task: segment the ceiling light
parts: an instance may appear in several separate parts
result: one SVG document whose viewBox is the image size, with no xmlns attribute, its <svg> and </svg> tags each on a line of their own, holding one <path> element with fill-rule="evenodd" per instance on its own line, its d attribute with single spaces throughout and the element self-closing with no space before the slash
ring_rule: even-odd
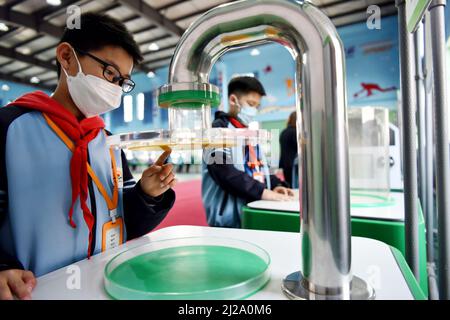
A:
<svg viewBox="0 0 450 320">
<path fill-rule="evenodd" d="M 1 88 L 2 91 L 9 91 L 10 89 L 9 85 L 5 84 L 3 84 Z"/>
<path fill-rule="evenodd" d="M 19 51 L 23 54 L 27 55 L 31 54 L 31 49 L 27 47 L 25 47 L 18 50 Z"/>
<path fill-rule="evenodd" d="M 154 78 L 156 75 L 153 71 L 149 71 L 147 74 L 147 77 L 150 78 Z"/>
<path fill-rule="evenodd" d="M 30 81 L 31 83 L 36 84 L 40 82 L 40 79 L 38 77 L 34 76 L 30 79 Z"/>
<path fill-rule="evenodd" d="M 252 51 L 251 49 L 250 55 L 253 56 L 258 56 L 260 53 L 261 52 L 257 49 L 253 49 Z"/>
<path fill-rule="evenodd" d="M 61 0 L 47 0 L 47 2 L 46 0 L 47 4 L 54 6 L 58 6 L 61 5 Z"/>
<path fill-rule="evenodd" d="M 9 27 L 4 23 L 0 23 L 0 31 L 5 32 L 9 31 Z"/>
<path fill-rule="evenodd" d="M 153 42 L 155 43 L 151 43 L 148 48 L 150 51 L 156 51 L 160 49 L 160 48 L 157 43 Z"/>
</svg>

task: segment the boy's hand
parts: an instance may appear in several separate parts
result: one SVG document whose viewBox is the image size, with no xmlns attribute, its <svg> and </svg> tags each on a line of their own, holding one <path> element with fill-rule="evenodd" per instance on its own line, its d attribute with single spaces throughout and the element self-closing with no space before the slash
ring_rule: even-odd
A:
<svg viewBox="0 0 450 320">
<path fill-rule="evenodd" d="M 281 193 L 267 189 L 264 189 L 261 199 L 261 200 L 276 201 L 291 201 L 295 198 L 286 194 Z"/>
<path fill-rule="evenodd" d="M 173 164 L 164 164 L 164 162 L 170 154 L 172 150 L 166 150 L 158 159 L 155 164 L 146 169 L 143 173 L 141 179 L 141 187 L 144 192 L 148 195 L 154 197 L 159 196 L 164 193 L 170 188 L 174 187 L 176 183 L 175 177 L 173 173 Z"/>
<path fill-rule="evenodd" d="M 274 192 L 290 196 L 290 197 L 294 197 L 294 193 L 292 189 L 280 186 L 273 188 L 273 190 Z"/>
<path fill-rule="evenodd" d="M 15 269 L 0 271 L 0 300 L 12 300 L 15 295 L 18 299 L 25 300 L 30 300 L 32 291 L 36 285 L 36 280 L 33 273 L 29 271 L 19 270 Z"/>
</svg>

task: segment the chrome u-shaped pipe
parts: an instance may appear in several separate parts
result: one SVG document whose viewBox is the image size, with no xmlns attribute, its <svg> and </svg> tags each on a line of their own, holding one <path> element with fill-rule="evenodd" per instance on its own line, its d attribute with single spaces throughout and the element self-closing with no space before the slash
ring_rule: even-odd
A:
<svg viewBox="0 0 450 320">
<path fill-rule="evenodd" d="M 227 51 L 268 42 L 276 42 L 288 49 L 296 63 L 296 107 L 298 116 L 297 125 L 299 158 L 301 162 L 299 172 L 301 203 L 302 271 L 288 276 L 284 281 L 283 290 L 290 298 L 335 299 L 366 298 L 370 296 L 364 282 L 351 274 L 351 245 L 348 152 L 344 50 L 336 30 L 330 19 L 314 6 L 305 1 L 281 0 L 246 0 L 223 5 L 208 11 L 191 25 L 182 37 L 175 51 L 169 70 L 169 83 L 208 83 L 210 72 L 215 62 Z M 356 280 L 360 282 L 353 286 L 363 290 L 351 289 Z"/>
</svg>

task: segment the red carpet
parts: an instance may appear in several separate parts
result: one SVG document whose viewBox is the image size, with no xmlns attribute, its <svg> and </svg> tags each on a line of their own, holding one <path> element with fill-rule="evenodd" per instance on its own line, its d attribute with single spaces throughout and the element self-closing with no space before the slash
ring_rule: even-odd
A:
<svg viewBox="0 0 450 320">
<path fill-rule="evenodd" d="M 179 182 L 174 188 L 176 195 L 176 199 L 175 204 L 161 224 L 155 229 L 152 231 L 171 226 L 180 225 L 184 225 L 207 226 L 206 216 L 201 197 L 201 180 L 192 180 L 194 181 Z"/>
</svg>

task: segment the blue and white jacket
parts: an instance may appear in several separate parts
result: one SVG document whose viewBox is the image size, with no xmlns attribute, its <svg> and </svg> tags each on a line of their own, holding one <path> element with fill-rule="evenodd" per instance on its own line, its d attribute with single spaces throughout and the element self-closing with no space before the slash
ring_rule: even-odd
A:
<svg viewBox="0 0 450 320">
<path fill-rule="evenodd" d="M 73 229 L 69 223 L 67 214 L 71 203 L 71 189 L 70 166 L 71 152 L 48 125 L 41 112 L 14 106 L 0 108 L 0 271 L 8 269 L 27 269 L 39 276 L 86 258 L 89 231 L 84 221 L 78 200 L 75 204 L 73 218 L 77 228 Z M 172 189 L 157 198 L 147 196 L 133 178 L 127 164 L 123 151 L 114 151 L 118 169 L 122 166 L 123 176 L 123 188 L 119 190 L 118 216 L 123 217 L 125 226 L 124 240 L 132 239 L 148 233 L 162 221 L 175 201 L 175 194 Z M 108 186 L 112 194 L 113 182 L 111 168 L 111 158 L 104 133 L 100 131 L 96 138 L 88 144 L 88 155 L 89 163 L 104 186 Z M 89 195 L 87 204 L 95 218 L 91 255 L 101 252 L 103 225 L 111 220 L 106 202 L 89 176 Z"/>
</svg>

